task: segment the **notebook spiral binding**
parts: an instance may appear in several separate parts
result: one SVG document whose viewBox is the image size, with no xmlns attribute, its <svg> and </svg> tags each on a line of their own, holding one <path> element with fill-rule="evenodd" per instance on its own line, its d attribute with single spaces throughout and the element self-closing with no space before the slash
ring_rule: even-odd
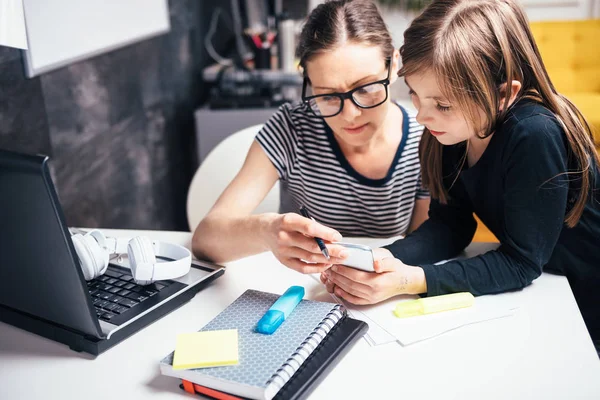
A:
<svg viewBox="0 0 600 400">
<path fill-rule="evenodd" d="M 277 393 L 290 379 L 303 363 L 317 347 L 320 343 L 345 314 L 344 307 L 338 303 L 326 316 L 292 354 L 273 375 L 267 382 L 267 391 Z"/>
</svg>

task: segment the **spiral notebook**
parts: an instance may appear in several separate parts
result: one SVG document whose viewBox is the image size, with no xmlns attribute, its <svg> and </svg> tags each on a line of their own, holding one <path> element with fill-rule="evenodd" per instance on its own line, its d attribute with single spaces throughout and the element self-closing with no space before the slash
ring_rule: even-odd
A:
<svg viewBox="0 0 600 400">
<path fill-rule="evenodd" d="M 172 367 L 174 351 L 160 361 L 161 374 L 179 378 L 206 387 L 246 398 L 270 400 L 285 392 L 285 398 L 301 398 L 308 394 L 344 354 L 368 329 L 367 324 L 347 317 L 345 308 L 338 304 L 307 300 L 302 300 L 286 320 L 273 335 L 266 335 L 255 332 L 256 323 L 280 295 L 252 290 L 248 290 L 199 331 L 237 329 L 239 338 L 239 365 L 174 371 Z M 307 367 L 312 360 L 318 360 L 318 364 Z"/>
</svg>

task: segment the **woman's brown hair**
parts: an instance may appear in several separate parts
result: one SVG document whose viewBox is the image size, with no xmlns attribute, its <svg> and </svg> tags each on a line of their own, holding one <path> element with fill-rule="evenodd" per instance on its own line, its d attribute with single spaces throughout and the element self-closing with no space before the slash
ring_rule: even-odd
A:
<svg viewBox="0 0 600 400">
<path fill-rule="evenodd" d="M 358 0 L 334 0 L 320 4 L 310 13 L 300 35 L 296 53 L 300 65 L 306 76 L 306 64 L 314 55 L 334 49 L 343 44 L 349 42 L 379 46 L 386 60 L 386 67 L 394 50 L 391 36 L 384 21 L 376 6 L 372 1 Z"/>
<path fill-rule="evenodd" d="M 573 228 L 578 222 L 588 199 L 588 193 L 593 177 L 593 171 L 600 163 L 589 124 L 579 110 L 566 98 L 557 92 L 547 73 L 523 10 L 515 0 L 439 0 L 432 3 L 411 24 L 404 34 L 404 43 L 400 50 L 402 65 L 399 76 L 411 75 L 429 68 L 438 78 L 442 93 L 464 113 L 471 126 L 479 127 L 484 123 L 480 138 L 486 138 L 494 132 L 496 124 L 504 120 L 509 108 L 508 103 L 512 95 L 510 84 L 506 85 L 506 93 L 501 96 L 500 87 L 504 82 L 521 81 L 522 87 L 516 97 L 515 102 L 526 97 L 542 104 L 555 114 L 557 120 L 564 130 L 568 141 L 569 152 L 579 166 L 579 170 L 567 173 L 580 179 L 581 189 L 576 202 L 565 218 L 566 225 Z M 434 198 L 445 204 L 449 197 L 442 175 L 442 145 L 425 129 L 420 145 L 420 152 L 423 182 Z M 479 109 L 485 116 L 485 122 L 478 119 Z M 502 96 L 506 100 L 500 105 Z"/>
</svg>

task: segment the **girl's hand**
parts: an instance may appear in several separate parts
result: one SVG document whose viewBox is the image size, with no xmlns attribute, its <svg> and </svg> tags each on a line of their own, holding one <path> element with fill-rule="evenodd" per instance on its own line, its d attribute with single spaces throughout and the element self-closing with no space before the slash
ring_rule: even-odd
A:
<svg viewBox="0 0 600 400">
<path fill-rule="evenodd" d="M 329 268 L 333 264 L 341 263 L 347 256 L 347 252 L 344 247 L 331 244 L 330 242 L 341 241 L 342 237 L 340 233 L 313 220 L 306 218 L 294 213 L 281 214 L 270 224 L 267 244 L 277 259 L 286 266 L 299 272 L 307 274 L 321 272 Z M 329 261 L 323 254 L 315 241 L 315 237 L 323 238 L 330 255 Z"/>
<path fill-rule="evenodd" d="M 325 284 L 328 291 L 351 303 L 360 305 L 377 303 L 400 294 L 419 294 L 427 291 L 424 272 L 421 268 L 407 265 L 395 258 L 386 249 L 375 249 L 382 252 L 375 251 L 375 273 L 366 272 L 339 265 L 335 265 L 321 274 L 321 281 Z"/>
<path fill-rule="evenodd" d="M 374 266 L 376 271 L 377 271 L 376 266 L 378 261 L 381 261 L 386 258 L 392 258 L 394 257 L 392 253 L 387 249 L 383 248 L 375 248 L 374 250 L 373 248 L 374 262 Z"/>
</svg>

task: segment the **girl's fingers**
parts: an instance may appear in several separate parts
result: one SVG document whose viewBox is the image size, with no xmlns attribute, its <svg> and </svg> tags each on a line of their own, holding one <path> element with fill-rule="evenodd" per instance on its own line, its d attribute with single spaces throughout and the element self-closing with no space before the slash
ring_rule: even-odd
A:
<svg viewBox="0 0 600 400">
<path fill-rule="evenodd" d="M 321 283 L 326 284 L 327 282 L 327 276 L 323 273 L 325 272 L 321 272 L 320 277 L 320 279 Z"/>
<path fill-rule="evenodd" d="M 342 275 L 332 272 L 328 274 L 329 280 L 333 282 L 337 286 L 341 288 L 345 291 L 353 294 L 360 297 L 369 298 L 370 288 L 363 284 L 352 280 Z"/>
<path fill-rule="evenodd" d="M 331 281 L 327 281 L 326 288 L 329 293 L 334 293 L 335 287 L 335 286 Z"/>
<path fill-rule="evenodd" d="M 337 296 L 353 304 L 358 305 L 362 305 L 369 304 L 371 303 L 367 300 L 349 293 L 338 286 L 336 286 L 333 293 Z"/>
<path fill-rule="evenodd" d="M 343 276 L 353 281 L 360 282 L 366 282 L 375 275 L 371 272 L 363 271 L 355 268 L 349 267 L 342 265 L 336 265 L 333 263 L 332 271 L 339 275 Z"/>
<path fill-rule="evenodd" d="M 379 259 L 374 262 L 374 269 L 376 273 L 391 272 L 396 271 L 397 266 L 402 263 L 401 261 L 397 259 L 392 257 L 388 257 L 388 258 Z"/>
</svg>

